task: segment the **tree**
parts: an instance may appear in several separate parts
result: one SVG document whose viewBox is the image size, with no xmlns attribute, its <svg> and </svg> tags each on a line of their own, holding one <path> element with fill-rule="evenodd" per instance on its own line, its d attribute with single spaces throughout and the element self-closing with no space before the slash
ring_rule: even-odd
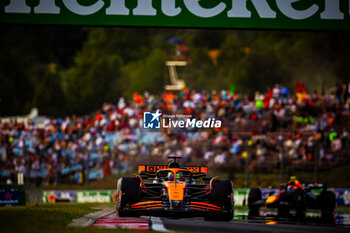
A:
<svg viewBox="0 0 350 233">
<path fill-rule="evenodd" d="M 55 117 L 61 116 L 65 116 L 66 111 L 65 107 L 66 105 L 65 98 L 62 87 L 61 77 L 55 68 L 57 65 L 53 63 L 47 66 L 46 69 L 38 78 L 34 89 L 34 93 L 32 102 L 32 106 L 38 107 L 40 115 L 57 116 Z"/>
<path fill-rule="evenodd" d="M 123 85 L 124 89 L 124 95 L 131 97 L 133 92 L 137 91 L 141 93 L 147 91 L 154 94 L 160 93 L 164 88 L 164 71 L 165 67 L 166 55 L 164 51 L 159 49 L 155 49 L 146 57 L 137 61 L 130 63 L 123 68 L 123 77 L 121 85 Z"/>
<path fill-rule="evenodd" d="M 67 82 L 65 86 L 65 95 L 67 96 L 67 100 L 69 104 L 68 109 L 71 114 L 85 114 L 94 111 L 102 106 L 102 103 L 107 102 L 116 102 L 121 94 L 121 91 L 119 87 L 118 82 L 120 75 L 121 59 L 116 55 L 101 54 L 91 49 L 87 50 L 84 50 L 81 54 L 76 57 L 76 65 L 65 73 L 67 77 Z"/>
</svg>

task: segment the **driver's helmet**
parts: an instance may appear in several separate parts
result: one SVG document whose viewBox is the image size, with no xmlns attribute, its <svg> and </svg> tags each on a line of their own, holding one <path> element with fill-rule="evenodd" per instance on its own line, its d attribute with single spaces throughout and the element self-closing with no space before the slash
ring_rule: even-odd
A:
<svg viewBox="0 0 350 233">
<path fill-rule="evenodd" d="M 183 176 L 182 172 L 178 172 L 176 175 L 176 181 L 183 181 Z"/>
<path fill-rule="evenodd" d="M 168 175 L 168 180 L 173 181 L 174 179 L 174 177 L 173 172 L 169 172 Z"/>
<path fill-rule="evenodd" d="M 288 183 L 288 188 L 291 189 L 297 189 L 301 187 L 302 186 L 301 182 L 296 178 L 298 177 L 293 176 L 291 177 L 290 178 L 290 179 Z"/>
</svg>

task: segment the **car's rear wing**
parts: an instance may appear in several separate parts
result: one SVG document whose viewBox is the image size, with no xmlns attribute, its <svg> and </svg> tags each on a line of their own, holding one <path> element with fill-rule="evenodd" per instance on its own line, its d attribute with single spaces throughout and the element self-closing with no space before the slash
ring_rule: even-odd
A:
<svg viewBox="0 0 350 233">
<path fill-rule="evenodd" d="M 138 168 L 138 172 L 150 176 L 155 176 L 157 171 L 170 168 L 166 165 L 139 165 Z M 208 167 L 200 166 L 190 166 L 188 167 L 182 167 L 182 169 L 185 169 L 192 172 L 194 176 L 202 175 L 206 175 L 208 172 Z"/>
</svg>

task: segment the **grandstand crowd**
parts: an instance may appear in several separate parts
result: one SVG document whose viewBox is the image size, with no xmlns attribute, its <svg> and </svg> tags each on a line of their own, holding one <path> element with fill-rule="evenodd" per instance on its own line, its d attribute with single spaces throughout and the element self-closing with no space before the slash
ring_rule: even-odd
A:
<svg viewBox="0 0 350 233">
<path fill-rule="evenodd" d="M 270 172 L 278 168 L 282 157 L 284 165 L 292 169 L 311 169 L 317 162 L 321 170 L 350 162 L 350 82 L 338 86 L 328 93 L 309 92 L 302 84 L 297 83 L 293 95 L 284 85 L 277 85 L 263 93 L 256 92 L 252 95 L 243 96 L 229 91 L 198 92 L 186 89 L 179 92 L 165 92 L 159 96 L 135 93 L 131 101 L 121 97 L 116 104 L 104 104 L 101 109 L 92 114 L 80 117 L 53 118 L 45 117 L 42 122 L 31 120 L 20 122 L 14 119 L 10 122 L 0 121 L 0 179 L 15 182 L 17 173 L 23 173 L 26 179 L 35 179 L 38 185 L 59 182 L 81 183 L 88 179 L 100 179 L 107 175 L 121 173 L 134 169 L 136 164 L 150 162 L 162 164 L 167 161 L 167 156 L 172 155 L 182 156 L 186 164 L 205 164 L 214 169 L 232 170 L 239 171 L 244 169 L 245 162 L 249 161 L 250 172 Z M 222 121 L 224 125 L 219 129 L 164 129 L 157 131 L 143 129 L 143 112 L 158 110 L 163 113 L 190 115 L 194 118 L 203 120 L 213 117 Z"/>
</svg>

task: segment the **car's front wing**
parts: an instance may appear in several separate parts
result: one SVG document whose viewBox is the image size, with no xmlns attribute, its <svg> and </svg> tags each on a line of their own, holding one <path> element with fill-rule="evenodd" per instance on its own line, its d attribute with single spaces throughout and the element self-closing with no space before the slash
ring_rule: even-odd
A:
<svg viewBox="0 0 350 233">
<path fill-rule="evenodd" d="M 229 211 L 217 206 L 209 203 L 203 202 L 191 202 L 190 204 L 182 205 L 182 204 L 170 206 L 162 201 L 144 201 L 146 202 L 141 202 L 130 205 L 129 207 L 118 211 L 122 212 L 133 213 L 139 215 L 148 215 L 166 217 L 204 217 L 223 214 Z"/>
</svg>

